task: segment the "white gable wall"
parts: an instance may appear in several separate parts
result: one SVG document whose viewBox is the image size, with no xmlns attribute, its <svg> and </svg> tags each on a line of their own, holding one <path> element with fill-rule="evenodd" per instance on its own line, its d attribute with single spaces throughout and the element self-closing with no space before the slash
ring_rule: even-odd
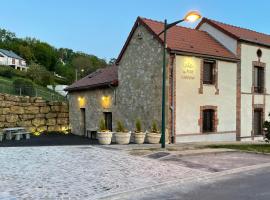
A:
<svg viewBox="0 0 270 200">
<path fill-rule="evenodd" d="M 199 29 L 207 32 L 208 33 L 218 41 L 229 50 L 233 53 L 236 54 L 237 52 L 237 40 L 236 40 L 220 31 L 214 27 L 207 23 L 203 23 L 200 27 Z"/>
</svg>

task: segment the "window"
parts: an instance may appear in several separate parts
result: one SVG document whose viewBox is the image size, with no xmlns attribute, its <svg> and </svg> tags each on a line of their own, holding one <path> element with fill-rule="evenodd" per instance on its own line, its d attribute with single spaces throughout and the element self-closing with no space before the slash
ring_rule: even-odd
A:
<svg viewBox="0 0 270 200">
<path fill-rule="evenodd" d="M 12 64 L 15 64 L 15 58 L 12 58 Z"/>
<path fill-rule="evenodd" d="M 105 125 L 107 130 L 111 130 L 112 132 L 112 113 L 110 112 L 104 112 Z"/>
<path fill-rule="evenodd" d="M 262 67 L 254 66 L 254 92 L 259 93 L 263 93 L 264 91 L 264 67 Z"/>
<path fill-rule="evenodd" d="M 203 68 L 203 84 L 214 84 L 215 82 L 215 62 L 211 61 L 204 61 Z"/>
<path fill-rule="evenodd" d="M 202 119 L 203 121 L 203 132 L 214 132 L 215 130 L 214 126 L 215 118 L 215 111 L 212 109 L 207 109 L 203 110 L 203 117 L 202 115 L 203 119 Z"/>
</svg>

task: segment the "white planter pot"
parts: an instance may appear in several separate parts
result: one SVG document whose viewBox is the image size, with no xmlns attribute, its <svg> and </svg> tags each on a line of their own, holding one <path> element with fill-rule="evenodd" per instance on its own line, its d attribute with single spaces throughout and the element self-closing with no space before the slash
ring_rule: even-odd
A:
<svg viewBox="0 0 270 200">
<path fill-rule="evenodd" d="M 112 132 L 98 132 L 97 135 L 99 143 L 99 144 L 104 145 L 106 145 L 111 144 L 112 136 Z"/>
<path fill-rule="evenodd" d="M 146 134 L 142 132 L 136 133 L 135 131 L 134 136 L 134 142 L 137 144 L 143 144 L 145 140 L 145 136 Z"/>
<path fill-rule="evenodd" d="M 151 144 L 158 144 L 160 142 L 161 134 L 153 133 L 148 133 L 147 136 L 147 141 Z"/>
<path fill-rule="evenodd" d="M 129 132 L 116 132 L 115 135 L 115 139 L 117 144 L 129 144 L 130 140 L 131 133 Z"/>
</svg>

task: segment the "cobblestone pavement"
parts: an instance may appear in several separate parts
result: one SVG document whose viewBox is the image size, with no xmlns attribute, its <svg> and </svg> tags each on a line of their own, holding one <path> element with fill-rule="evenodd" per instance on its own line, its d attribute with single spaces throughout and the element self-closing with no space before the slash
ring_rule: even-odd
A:
<svg viewBox="0 0 270 200">
<path fill-rule="evenodd" d="M 0 200 L 27 199 L 27 200 L 34 199 L 81 199 L 94 199 L 114 193 L 121 192 L 133 189 L 182 178 L 201 175 L 210 173 L 180 166 L 176 163 L 164 162 L 149 158 L 132 156 L 123 151 L 102 148 L 90 146 L 56 146 L 52 147 L 20 147 L 0 148 Z"/>
</svg>

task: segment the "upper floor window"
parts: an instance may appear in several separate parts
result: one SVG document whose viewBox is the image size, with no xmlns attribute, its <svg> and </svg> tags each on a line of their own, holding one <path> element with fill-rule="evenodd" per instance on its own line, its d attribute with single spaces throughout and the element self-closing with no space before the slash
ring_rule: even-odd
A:
<svg viewBox="0 0 270 200">
<path fill-rule="evenodd" d="M 213 61 L 204 61 L 203 66 L 203 84 L 215 84 L 215 62 Z"/>
<path fill-rule="evenodd" d="M 15 58 L 12 58 L 12 64 L 15 64 Z"/>
<path fill-rule="evenodd" d="M 264 91 L 264 67 L 262 67 L 254 66 L 254 92 L 259 93 L 263 93 Z"/>
<path fill-rule="evenodd" d="M 212 109 L 206 109 L 204 110 L 203 111 L 202 122 L 203 128 L 203 132 L 214 132 L 215 130 L 214 124 L 215 122 L 215 111 Z"/>
</svg>

